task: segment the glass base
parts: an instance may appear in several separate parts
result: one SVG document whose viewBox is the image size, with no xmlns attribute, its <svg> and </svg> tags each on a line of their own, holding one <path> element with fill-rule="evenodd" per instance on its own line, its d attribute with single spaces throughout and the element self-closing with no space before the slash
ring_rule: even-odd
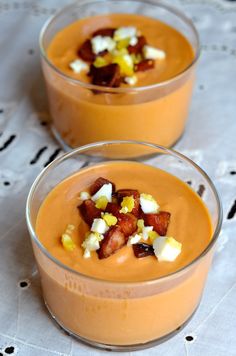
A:
<svg viewBox="0 0 236 356">
<path fill-rule="evenodd" d="M 50 127 L 52 134 L 56 140 L 65 152 L 70 152 L 73 148 L 66 144 L 64 140 L 62 139 L 60 135 L 52 123 Z"/>
<path fill-rule="evenodd" d="M 45 305 L 49 313 L 52 318 L 60 328 L 61 329 L 67 334 L 74 337 L 74 338 L 83 343 L 90 346 L 108 351 L 124 352 L 135 351 L 141 350 L 153 347 L 165 342 L 180 332 L 189 322 L 192 318 L 196 312 L 199 306 L 199 303 L 198 305 L 194 311 L 187 320 L 176 329 L 166 335 L 163 336 L 154 340 L 139 344 L 127 345 L 113 345 L 100 343 L 92 340 L 87 339 L 82 337 L 70 330 L 65 327 L 54 315 L 50 309 L 46 301 L 44 300 Z"/>
<path fill-rule="evenodd" d="M 65 142 L 60 135 L 56 129 L 52 123 L 50 127 L 52 134 L 61 147 L 65 152 L 69 152 L 75 148 L 76 147 L 72 147 L 65 143 Z M 184 134 L 185 130 L 182 133 L 173 144 L 167 147 L 168 148 L 173 148 L 181 139 Z M 154 143 L 157 144 L 159 143 Z M 110 141 L 109 139 L 108 141 Z"/>
</svg>

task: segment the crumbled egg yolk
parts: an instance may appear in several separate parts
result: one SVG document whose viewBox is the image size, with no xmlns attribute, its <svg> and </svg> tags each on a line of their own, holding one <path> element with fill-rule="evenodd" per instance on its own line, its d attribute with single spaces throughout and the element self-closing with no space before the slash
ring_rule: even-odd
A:
<svg viewBox="0 0 236 356">
<path fill-rule="evenodd" d="M 135 201 L 133 197 L 134 196 L 128 196 L 124 197 L 121 203 L 121 208 L 122 206 L 121 212 L 128 213 L 126 212 L 130 212 L 132 211 L 134 207 Z"/>
<path fill-rule="evenodd" d="M 137 224 L 138 229 L 138 233 L 142 232 L 142 231 L 144 227 L 144 220 L 142 219 L 138 219 Z"/>
<path fill-rule="evenodd" d="M 141 62 L 142 60 L 142 56 L 139 54 L 131 54 L 131 58 L 132 58 L 134 64 L 137 64 Z"/>
<path fill-rule="evenodd" d="M 63 246 L 65 250 L 70 251 L 68 252 L 72 252 L 75 248 L 76 246 L 72 239 L 70 235 L 65 233 L 65 234 L 62 235 L 61 240 Z"/>
<path fill-rule="evenodd" d="M 116 57 L 117 56 L 123 56 L 129 53 L 127 49 L 125 48 L 121 48 L 123 49 L 115 49 L 115 50 L 111 52 L 112 58 Z"/>
<path fill-rule="evenodd" d="M 93 65 L 97 68 L 99 68 L 107 65 L 108 63 L 106 59 L 100 56 L 98 56 L 93 63 Z"/>
<path fill-rule="evenodd" d="M 134 72 L 134 65 L 132 59 L 132 58 L 129 54 L 125 54 L 123 55 L 118 55 L 114 56 L 113 61 L 113 63 L 117 63 L 120 67 L 121 75 L 128 76 L 132 76 Z"/>
<path fill-rule="evenodd" d="M 76 227 L 72 224 L 68 224 L 66 228 L 64 233 L 62 234 L 61 238 L 61 242 L 63 246 L 65 249 L 66 250 L 70 252 L 74 250 L 76 246 L 72 239 L 70 235 L 75 228 Z"/>
<path fill-rule="evenodd" d="M 158 237 L 159 237 L 158 233 L 155 231 L 149 231 L 148 234 L 149 239 L 152 244 L 153 244 L 154 240 Z"/>
<path fill-rule="evenodd" d="M 121 40 L 117 43 L 116 48 L 119 50 L 125 48 L 127 48 L 128 47 L 130 42 L 130 38 L 126 38 L 122 40 Z"/>
<path fill-rule="evenodd" d="M 102 196 L 96 200 L 96 202 L 95 207 L 99 209 L 104 210 L 106 209 L 108 203 L 108 199 L 104 196 Z"/>
<path fill-rule="evenodd" d="M 116 225 L 117 221 L 118 221 L 116 217 L 113 215 L 109 213 L 106 213 L 102 215 L 103 220 L 104 220 L 109 227 L 115 225 Z"/>
</svg>

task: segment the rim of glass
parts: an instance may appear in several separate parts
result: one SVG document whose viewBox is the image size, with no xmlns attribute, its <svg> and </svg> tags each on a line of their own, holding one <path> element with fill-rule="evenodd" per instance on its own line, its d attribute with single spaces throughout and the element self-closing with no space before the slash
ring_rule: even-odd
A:
<svg viewBox="0 0 236 356">
<path fill-rule="evenodd" d="M 42 171 L 35 179 L 31 187 L 27 198 L 26 207 L 26 220 L 31 238 L 45 255 L 54 263 L 63 269 L 78 276 L 91 281 L 99 283 L 105 283 L 113 285 L 126 286 L 135 286 L 150 285 L 168 280 L 179 275 L 194 265 L 208 253 L 215 244 L 219 235 L 221 229 L 223 212 L 222 211 L 222 205 L 216 189 L 212 181 L 205 171 L 200 168 L 197 164 L 187 157 L 175 150 L 151 143 L 131 140 L 116 140 L 111 141 L 102 141 L 85 145 L 75 149 L 67 153 L 56 159 L 45 168 Z M 161 150 L 165 153 L 175 157 L 189 164 L 201 174 L 206 180 L 212 190 L 216 201 L 218 216 L 217 223 L 210 242 L 202 253 L 195 258 L 195 259 L 185 266 L 176 271 L 161 277 L 149 280 L 137 282 L 122 282 L 105 280 L 86 275 L 75 270 L 66 265 L 50 254 L 37 237 L 36 233 L 31 223 L 30 212 L 31 202 L 33 199 L 35 190 L 37 189 L 38 184 L 48 171 L 54 168 L 59 164 L 75 155 L 80 154 L 89 149 L 101 147 L 105 145 L 116 145 L 118 144 L 133 144 L 140 145 Z"/>
<path fill-rule="evenodd" d="M 77 0 L 73 3 L 64 7 L 60 10 L 59 10 L 45 22 L 40 32 L 39 39 L 40 55 L 46 62 L 59 76 L 72 83 L 80 86 L 87 89 L 100 91 L 104 91 L 112 93 L 132 93 L 147 90 L 159 88 L 166 86 L 179 79 L 193 67 L 198 60 L 200 56 L 201 49 L 200 48 L 200 41 L 198 32 L 192 20 L 189 18 L 182 12 L 176 8 L 165 3 L 159 0 L 154 1 L 152 0 L 129 0 L 135 3 L 143 3 L 154 6 L 162 8 L 170 12 L 178 17 L 189 26 L 192 30 L 194 34 L 196 41 L 196 51 L 193 59 L 191 63 L 182 71 L 173 77 L 169 79 L 159 83 L 150 85 L 131 88 L 113 88 L 86 83 L 72 77 L 66 74 L 55 66 L 49 59 L 43 45 L 43 39 L 46 32 L 51 23 L 59 16 L 65 11 L 69 11 L 71 9 L 75 6 L 80 7 L 90 4 L 94 4 L 95 7 L 102 2 L 110 2 L 113 0 L 88 0 L 80 5 Z M 123 2 L 128 0 L 119 0 L 119 2 Z"/>
</svg>

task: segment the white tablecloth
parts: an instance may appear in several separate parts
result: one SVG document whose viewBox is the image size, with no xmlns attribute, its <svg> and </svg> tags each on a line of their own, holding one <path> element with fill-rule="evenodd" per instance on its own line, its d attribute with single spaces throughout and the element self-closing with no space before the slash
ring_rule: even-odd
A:
<svg viewBox="0 0 236 356">
<path fill-rule="evenodd" d="M 69 2 L 52 0 L 32 1 L 16 1 L 6 0 L 0 2 L 0 242 L 0 355 L 17 354 L 21 356 L 80 355 L 102 355 L 106 352 L 98 351 L 79 343 L 59 329 L 50 318 L 42 302 L 39 278 L 36 269 L 25 221 L 25 205 L 27 193 L 33 180 L 47 162 L 63 152 L 52 137 L 47 126 L 48 114 L 39 59 L 38 38 L 40 29 L 47 18 L 60 6 Z M 236 215 L 229 219 L 227 217 L 236 197 L 236 3 L 224 0 L 213 1 L 199 0 L 176 0 L 175 3 L 191 17 L 199 30 L 203 49 L 198 69 L 197 81 L 188 122 L 185 134 L 175 148 L 193 159 L 207 171 L 215 183 L 222 198 L 224 210 L 224 224 L 201 305 L 191 322 L 176 336 L 166 343 L 145 351 L 126 353 L 122 355 L 189 356 L 236 356 Z M 185 340 L 187 335 L 194 336 L 192 341 Z M 27 281 L 27 286 L 21 285 L 21 281 Z"/>
</svg>

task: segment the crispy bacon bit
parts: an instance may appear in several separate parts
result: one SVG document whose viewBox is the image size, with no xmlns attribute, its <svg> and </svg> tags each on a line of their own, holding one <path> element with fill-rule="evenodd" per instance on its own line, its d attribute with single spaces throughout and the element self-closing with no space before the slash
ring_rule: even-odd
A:
<svg viewBox="0 0 236 356">
<path fill-rule="evenodd" d="M 126 241 L 125 237 L 120 227 L 118 226 L 114 226 L 109 229 L 109 230 L 105 235 L 103 240 L 101 241 L 99 250 L 97 250 L 98 255 L 99 259 L 103 259 L 108 257 L 113 254 L 118 250 L 125 245 Z"/>
<path fill-rule="evenodd" d="M 87 224 L 91 226 L 95 218 L 100 218 L 101 216 L 101 210 L 95 207 L 95 202 L 94 202 L 90 199 L 86 200 L 78 207 L 78 208 L 84 220 Z"/>
<path fill-rule="evenodd" d="M 134 244 L 132 245 L 135 257 L 140 258 L 152 255 L 154 255 L 154 250 L 152 246 L 152 245 L 147 244 L 143 243 L 137 243 L 139 244 Z"/>
<path fill-rule="evenodd" d="M 104 36 L 113 37 L 114 33 L 116 29 L 114 28 L 103 28 L 99 29 L 92 34 L 92 37 L 98 36 L 101 35 L 99 36 Z"/>
<path fill-rule="evenodd" d="M 119 203 L 121 203 L 123 198 L 127 196 L 133 196 L 135 202 L 134 203 L 134 207 L 131 213 L 137 217 L 139 216 L 140 210 L 140 192 L 139 194 L 138 190 L 126 189 L 121 189 L 116 192 L 116 193 L 118 200 Z"/>
<path fill-rule="evenodd" d="M 93 52 L 92 49 L 91 41 L 88 39 L 82 44 L 78 51 L 78 55 L 85 61 L 92 62 L 95 60 L 96 56 Z"/>
<path fill-rule="evenodd" d="M 162 211 L 156 214 L 143 214 L 143 218 L 146 226 L 153 226 L 154 231 L 156 231 L 159 235 L 164 236 L 166 235 L 170 219 L 171 214 L 168 212 Z"/>
<path fill-rule="evenodd" d="M 112 191 L 114 194 L 116 187 L 115 189 L 115 184 L 112 182 L 102 177 L 100 177 L 96 179 L 94 183 L 90 186 L 90 194 L 93 195 L 105 184 L 107 184 L 111 183 L 112 185 Z"/>
<path fill-rule="evenodd" d="M 135 64 L 134 68 L 135 72 L 137 72 L 141 71 L 141 72 L 154 68 L 155 64 L 155 61 L 150 59 L 146 59 L 144 60 L 143 60 L 139 63 Z"/>
<path fill-rule="evenodd" d="M 130 213 L 124 214 L 123 213 L 118 216 L 118 226 L 120 226 L 122 231 L 126 237 L 128 237 L 134 233 L 137 229 L 137 219 L 134 215 Z"/>
<path fill-rule="evenodd" d="M 121 82 L 121 77 L 119 64 L 113 63 L 111 64 L 97 68 L 93 65 L 91 65 L 89 74 L 92 78 L 92 83 L 95 85 L 110 87 L 119 87 Z"/>
<path fill-rule="evenodd" d="M 137 38 L 138 40 L 137 44 L 133 46 L 131 45 L 129 45 L 127 49 L 130 54 L 135 54 L 142 53 L 142 50 L 143 46 L 147 44 L 146 38 L 144 36 L 140 36 Z"/>
</svg>

